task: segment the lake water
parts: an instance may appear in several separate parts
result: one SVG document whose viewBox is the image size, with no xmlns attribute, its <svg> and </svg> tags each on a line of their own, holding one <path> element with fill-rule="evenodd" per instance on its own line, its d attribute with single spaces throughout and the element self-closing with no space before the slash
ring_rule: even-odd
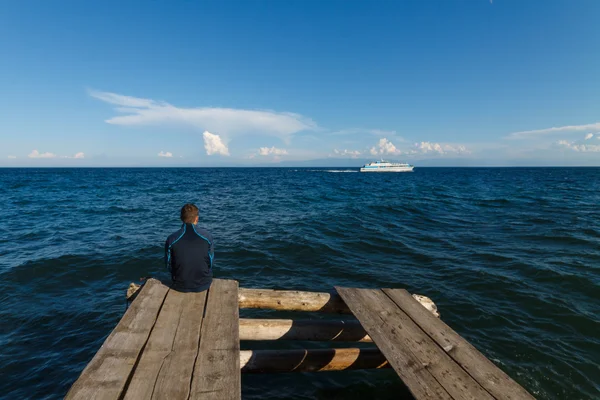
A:
<svg viewBox="0 0 600 400">
<path fill-rule="evenodd" d="M 129 283 L 145 276 L 166 277 L 162 250 L 166 236 L 179 228 L 178 211 L 186 201 L 200 206 L 200 224 L 212 231 L 216 241 L 215 276 L 239 280 L 241 287 L 277 288 L 328 291 L 335 285 L 359 287 L 401 287 L 434 299 L 445 321 L 539 399 L 600 399 L 600 168 L 416 168 L 413 174 L 361 174 L 355 169 L 0 169 L 0 397 L 10 399 L 61 399 L 125 311 L 124 293 Z M 243 398 L 283 399 L 397 398 L 404 388 L 392 371 L 359 371 L 348 372 L 243 376 Z M 290 317 L 298 314 L 242 310 L 242 316 Z M 276 343 L 276 347 L 324 346 L 317 343 Z M 243 344 L 257 349 L 269 343 Z"/>
</svg>

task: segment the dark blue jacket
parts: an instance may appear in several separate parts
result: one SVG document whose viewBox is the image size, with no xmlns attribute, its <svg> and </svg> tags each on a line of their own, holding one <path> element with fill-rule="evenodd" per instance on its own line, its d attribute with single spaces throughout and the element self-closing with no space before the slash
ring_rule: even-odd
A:
<svg viewBox="0 0 600 400">
<path fill-rule="evenodd" d="M 193 224 L 183 224 L 179 230 L 168 237 L 165 243 L 165 260 L 167 267 L 171 273 L 174 289 L 186 292 L 194 292 L 208 289 L 212 281 L 212 270 L 214 255 L 214 248 L 212 235 L 208 231 Z"/>
</svg>

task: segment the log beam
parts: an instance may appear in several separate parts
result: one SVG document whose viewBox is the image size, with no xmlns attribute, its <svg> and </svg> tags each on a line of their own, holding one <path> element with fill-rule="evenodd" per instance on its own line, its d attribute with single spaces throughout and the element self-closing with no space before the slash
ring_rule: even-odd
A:
<svg viewBox="0 0 600 400">
<path fill-rule="evenodd" d="M 239 308 L 269 309 L 283 311 L 300 311 L 319 312 L 339 314 L 351 314 L 350 310 L 338 294 L 334 293 L 282 290 L 239 288 L 238 293 Z M 412 296 L 436 317 L 440 316 L 436 306 L 432 300 L 425 296 L 414 294 Z M 134 283 L 130 283 L 126 296 L 131 302 L 139 290 L 141 286 Z"/>
<path fill-rule="evenodd" d="M 243 318 L 239 319 L 240 340 L 290 340 L 323 341 L 366 342 L 373 342 L 362 327 L 358 320 L 318 320 L 314 319 L 308 320 L 274 319 L 250 319 Z"/>
<path fill-rule="evenodd" d="M 302 311 L 344 314 L 351 314 L 350 310 L 338 294 L 334 293 L 282 290 L 240 288 L 238 294 L 239 308 L 248 308 L 267 309 L 283 311 Z M 430 298 L 416 294 L 411 295 L 424 307 L 439 319 L 440 315 L 436 305 Z"/>
<path fill-rule="evenodd" d="M 341 349 L 319 349 L 269 350 L 240 350 L 240 365 L 242 373 L 262 373 L 295 372 L 336 371 L 343 370 L 370 369 L 389 368 L 388 362 L 377 348 L 362 349 L 354 348 L 345 348 Z"/>
<path fill-rule="evenodd" d="M 253 308 L 292 311 L 316 311 L 328 313 L 352 314 L 339 295 L 330 293 L 299 291 L 286 290 L 254 289 L 240 288 L 238 295 L 239 304 L 240 308 Z"/>
</svg>

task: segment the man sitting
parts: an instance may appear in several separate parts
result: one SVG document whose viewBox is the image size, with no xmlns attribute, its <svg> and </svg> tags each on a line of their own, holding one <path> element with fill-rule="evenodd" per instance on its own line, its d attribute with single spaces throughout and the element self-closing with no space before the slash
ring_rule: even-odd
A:
<svg viewBox="0 0 600 400">
<path fill-rule="evenodd" d="M 199 215 L 198 208 L 193 204 L 186 204 L 182 207 L 180 216 L 183 224 L 179 230 L 169 236 L 165 243 L 165 260 L 167 267 L 171 273 L 173 284 L 173 289 L 183 292 L 199 292 L 208 289 L 212 282 L 212 270 L 214 255 L 213 239 L 211 234 L 206 230 L 197 226 Z"/>
</svg>

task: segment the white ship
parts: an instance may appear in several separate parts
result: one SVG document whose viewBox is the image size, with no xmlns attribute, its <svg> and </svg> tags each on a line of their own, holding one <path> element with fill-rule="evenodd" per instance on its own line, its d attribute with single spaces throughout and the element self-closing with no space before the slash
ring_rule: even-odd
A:
<svg viewBox="0 0 600 400">
<path fill-rule="evenodd" d="M 393 163 L 381 160 L 369 163 L 360 168 L 360 172 L 412 172 L 414 167 L 415 166 L 405 163 Z"/>
</svg>

